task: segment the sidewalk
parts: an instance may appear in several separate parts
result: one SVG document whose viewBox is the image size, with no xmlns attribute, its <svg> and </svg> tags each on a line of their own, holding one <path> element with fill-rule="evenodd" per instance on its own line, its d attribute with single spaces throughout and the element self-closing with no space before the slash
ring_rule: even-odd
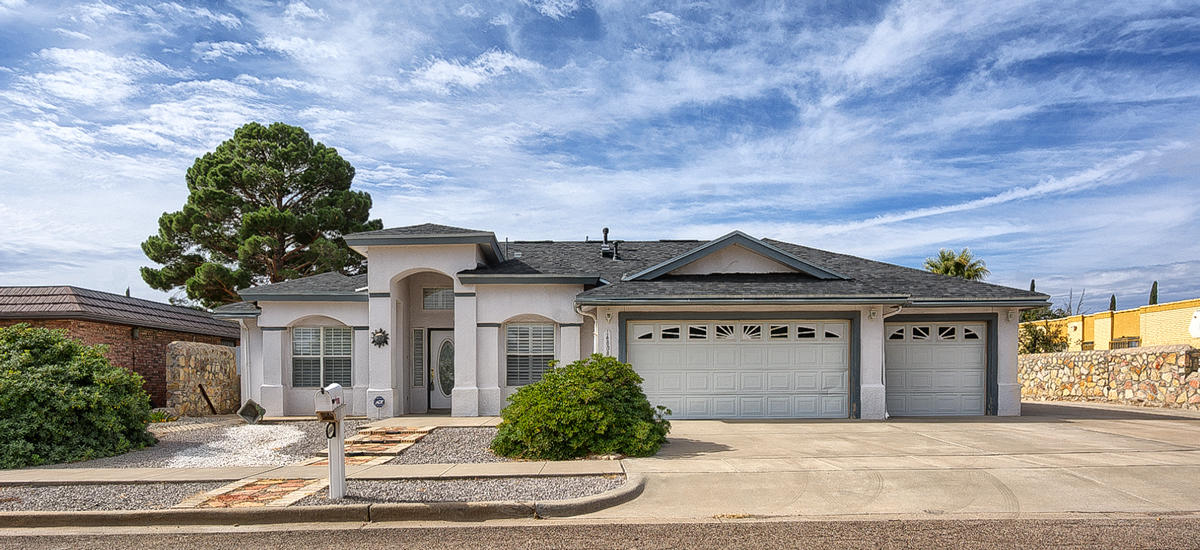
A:
<svg viewBox="0 0 1200 550">
<path fill-rule="evenodd" d="M 67 469 L 33 469 L 0 471 L 0 485 L 54 485 L 75 484 L 233 481 L 249 478 L 273 478 L 318 479 L 328 477 L 328 466 L 288 466 L 209 468 L 89 468 Z M 453 464 L 410 464 L 346 465 L 347 478 L 359 480 L 419 479 L 603 475 L 625 473 L 621 461 L 605 460 L 581 460 L 558 462 L 539 461 Z"/>
</svg>

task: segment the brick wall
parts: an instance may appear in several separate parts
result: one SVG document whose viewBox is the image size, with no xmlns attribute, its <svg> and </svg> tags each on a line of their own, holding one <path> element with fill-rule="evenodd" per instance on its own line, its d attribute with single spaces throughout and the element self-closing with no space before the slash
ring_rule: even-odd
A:
<svg viewBox="0 0 1200 550">
<path fill-rule="evenodd" d="M 1176 309 L 1155 311 L 1148 311 L 1141 314 L 1142 346 L 1157 345 L 1185 344 L 1200 348 L 1200 338 L 1192 338 L 1188 329 L 1194 312 L 1200 310 L 1200 306 Z"/>
<path fill-rule="evenodd" d="M 27 323 L 33 326 L 55 329 L 65 329 L 71 337 L 90 345 L 103 344 L 109 346 L 108 357 L 112 363 L 135 371 L 145 379 L 145 388 L 154 407 L 164 407 L 166 402 L 166 350 L 169 342 L 182 341 L 221 344 L 221 337 L 142 327 L 138 328 L 138 338 L 133 338 L 133 327 L 125 325 L 79 320 L 49 319 L 30 319 L 24 320 L 2 319 L 0 327 L 21 323 Z"/>
</svg>

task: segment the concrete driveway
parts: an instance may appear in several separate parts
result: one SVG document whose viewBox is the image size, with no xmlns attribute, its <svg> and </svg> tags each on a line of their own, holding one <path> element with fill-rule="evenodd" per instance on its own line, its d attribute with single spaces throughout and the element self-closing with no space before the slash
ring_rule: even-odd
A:
<svg viewBox="0 0 1200 550">
<path fill-rule="evenodd" d="M 670 440 L 657 457 L 623 461 L 627 471 L 646 474 L 648 483 L 641 498 L 591 515 L 596 518 L 696 518 L 762 516 L 861 516 L 865 515 L 978 516 L 1014 516 L 1049 513 L 1141 513 L 1200 512 L 1200 414 L 1111 407 L 1025 403 L 1022 417 L 997 418 L 895 419 L 888 421 L 675 421 Z"/>
</svg>

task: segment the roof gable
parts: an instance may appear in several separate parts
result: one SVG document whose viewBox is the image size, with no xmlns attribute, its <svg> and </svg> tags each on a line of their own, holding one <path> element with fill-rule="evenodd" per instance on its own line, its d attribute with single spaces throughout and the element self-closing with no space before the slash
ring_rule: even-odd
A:
<svg viewBox="0 0 1200 550">
<path fill-rule="evenodd" d="M 823 280 L 843 280 L 847 277 L 804 260 L 782 249 L 738 231 L 733 232 L 692 249 L 684 253 L 623 278 L 627 281 L 650 281 L 670 273 L 687 274 L 746 273 L 771 273 L 788 272 L 799 273 Z M 753 271 L 736 271 L 736 269 L 753 269 Z M 747 256 L 755 255 L 758 259 Z"/>
</svg>

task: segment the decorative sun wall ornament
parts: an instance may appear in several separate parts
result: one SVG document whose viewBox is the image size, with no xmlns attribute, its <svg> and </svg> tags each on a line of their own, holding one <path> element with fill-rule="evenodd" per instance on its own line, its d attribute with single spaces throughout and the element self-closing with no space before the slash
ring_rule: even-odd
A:
<svg viewBox="0 0 1200 550">
<path fill-rule="evenodd" d="M 377 347 L 383 347 L 387 345 L 389 341 L 389 335 L 387 331 L 383 329 L 377 329 L 371 333 L 371 343 Z"/>
</svg>

